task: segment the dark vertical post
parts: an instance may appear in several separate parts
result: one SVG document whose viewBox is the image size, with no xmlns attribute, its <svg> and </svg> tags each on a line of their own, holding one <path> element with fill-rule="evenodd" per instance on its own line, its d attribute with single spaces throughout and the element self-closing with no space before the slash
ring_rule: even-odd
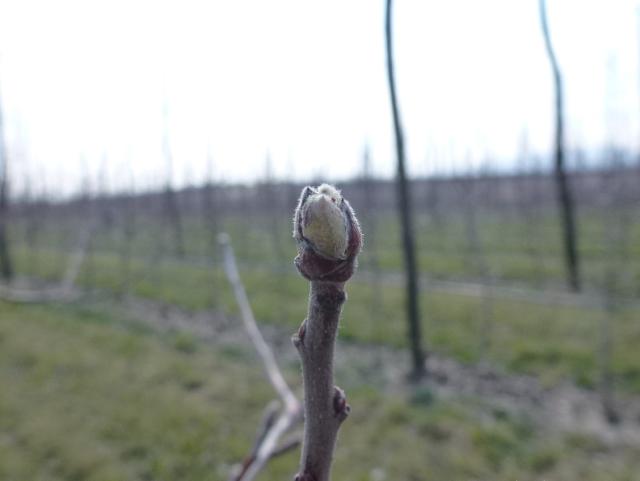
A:
<svg viewBox="0 0 640 481">
<path fill-rule="evenodd" d="M 12 279 L 14 272 L 9 247 L 9 243 L 7 234 L 9 202 L 8 197 L 8 188 L 9 184 L 8 177 L 8 168 L 7 151 L 5 143 L 1 98 L 0 96 L 0 274 L 4 280 L 9 281 Z"/>
<path fill-rule="evenodd" d="M 404 140 L 398 105 L 395 82 L 392 43 L 392 0 L 386 0 L 386 19 L 385 23 L 387 72 L 394 128 L 397 159 L 397 192 L 398 206 L 402 227 L 402 237 L 406 275 L 407 303 L 407 310 L 409 326 L 409 339 L 412 355 L 412 378 L 417 379 L 425 375 L 425 354 L 423 350 L 418 297 L 418 283 L 411 206 L 410 188 L 406 177 Z"/>
<path fill-rule="evenodd" d="M 560 209 L 566 265 L 567 269 L 568 283 L 572 290 L 579 291 L 580 287 L 579 259 L 576 245 L 577 239 L 575 221 L 575 205 L 565 169 L 564 134 L 563 91 L 562 77 L 550 38 L 546 12 L 546 0 L 540 0 L 540 16 L 547 54 L 552 68 L 555 88 L 555 144 L 554 148 L 555 166 L 555 177 L 557 189 L 557 197 Z"/>
</svg>

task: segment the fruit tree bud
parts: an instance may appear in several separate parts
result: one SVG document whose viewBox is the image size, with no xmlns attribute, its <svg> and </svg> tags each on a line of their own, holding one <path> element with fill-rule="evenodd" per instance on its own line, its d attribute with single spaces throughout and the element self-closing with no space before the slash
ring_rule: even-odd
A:
<svg viewBox="0 0 640 481">
<path fill-rule="evenodd" d="M 306 187 L 301 195 L 294 219 L 294 236 L 298 242 L 298 254 L 295 263 L 302 275 L 311 280 L 323 280 L 343 282 L 350 278 L 355 268 L 357 255 L 361 247 L 362 237 L 359 225 L 349 204 L 337 189 L 327 184 L 323 184 L 317 188 Z"/>
</svg>

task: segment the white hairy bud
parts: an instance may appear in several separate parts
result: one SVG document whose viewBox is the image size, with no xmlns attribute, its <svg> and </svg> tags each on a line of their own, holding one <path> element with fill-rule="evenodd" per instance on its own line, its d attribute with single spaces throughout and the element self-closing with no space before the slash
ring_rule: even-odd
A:
<svg viewBox="0 0 640 481">
<path fill-rule="evenodd" d="M 304 204 L 304 213 L 302 225 L 302 234 L 313 246 L 317 252 L 324 256 L 335 259 L 345 259 L 349 240 L 347 220 L 341 208 L 342 196 L 338 190 L 327 184 L 322 184 L 315 192 L 307 197 Z"/>
</svg>

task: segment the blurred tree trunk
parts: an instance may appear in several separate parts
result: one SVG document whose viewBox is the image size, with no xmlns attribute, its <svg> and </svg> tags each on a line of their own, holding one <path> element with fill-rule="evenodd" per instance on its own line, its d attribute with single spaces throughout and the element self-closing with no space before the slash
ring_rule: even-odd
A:
<svg viewBox="0 0 640 481">
<path fill-rule="evenodd" d="M 540 16 L 547 54 L 553 71 L 555 91 L 555 174 L 557 189 L 557 195 L 561 217 L 566 266 L 569 286 L 573 291 L 580 291 L 581 283 L 579 265 L 579 259 L 576 245 L 577 239 L 575 220 L 575 205 L 565 169 L 563 96 L 563 90 L 562 77 L 550 38 L 546 12 L 546 0 L 540 0 Z"/>
<path fill-rule="evenodd" d="M 362 176 L 360 180 L 362 199 L 363 199 L 360 216 L 361 223 L 367 226 L 367 249 L 366 254 L 370 270 L 377 275 L 379 275 L 379 264 L 377 256 L 375 235 L 377 225 L 376 221 L 377 205 L 377 198 L 371 170 L 371 162 L 369 149 L 367 145 L 363 154 Z"/>
<path fill-rule="evenodd" d="M 8 166 L 7 151 L 5 143 L 4 130 L 4 125 L 2 111 L 1 96 L 0 99 L 0 274 L 4 280 L 9 281 L 13 278 L 14 270 L 10 252 L 7 232 L 8 224 L 8 212 L 9 208 L 8 191 L 9 186 L 8 175 Z"/>
<path fill-rule="evenodd" d="M 219 219 L 218 206 L 217 191 L 214 178 L 214 170 L 212 156 L 207 156 L 207 180 L 202 193 L 202 220 L 204 228 L 207 233 L 207 250 L 206 255 L 210 256 L 214 259 L 217 259 L 217 254 L 219 249 L 218 236 L 220 230 L 218 223 Z"/>
<path fill-rule="evenodd" d="M 212 308 L 219 308 L 219 292 L 218 279 L 216 274 L 219 266 L 218 255 L 219 246 L 218 241 L 218 236 L 220 232 L 219 219 L 220 212 L 218 205 L 217 191 L 214 178 L 214 174 L 213 159 L 209 153 L 207 156 L 207 181 L 202 192 L 202 219 L 204 230 L 207 234 L 206 250 L 205 255 L 210 258 L 214 266 L 211 273 Z"/>
<path fill-rule="evenodd" d="M 604 237 L 603 242 L 606 255 L 603 271 L 602 281 L 604 294 L 604 308 L 599 321 L 598 347 L 599 389 L 603 414 L 609 423 L 618 423 L 620 419 L 615 393 L 615 377 L 613 360 L 615 349 L 615 321 L 620 313 L 620 303 L 625 285 L 631 286 L 631 278 L 626 278 L 628 262 L 631 256 L 630 249 L 630 233 L 629 228 L 632 224 L 632 216 L 631 203 L 627 196 L 634 188 L 628 184 L 628 174 L 621 153 L 612 148 L 608 154 L 608 167 L 601 178 L 602 184 L 600 191 L 603 198 L 602 217 Z"/>
<path fill-rule="evenodd" d="M 522 226 L 521 234 L 524 240 L 524 248 L 530 263 L 532 282 L 537 287 L 542 287 L 545 275 L 544 270 L 545 259 L 540 249 L 542 242 L 540 232 L 540 227 L 542 218 L 541 211 L 540 179 L 544 175 L 537 170 L 537 166 L 532 167 L 528 148 L 522 146 L 518 159 L 518 167 L 523 184 L 520 191 L 516 205 L 517 210 L 518 224 Z"/>
<path fill-rule="evenodd" d="M 265 229 L 269 231 L 271 237 L 274 259 L 274 267 L 282 274 L 281 267 L 286 264 L 285 255 L 283 248 L 284 243 L 280 236 L 281 232 L 280 226 L 278 222 L 282 217 L 277 189 L 274 178 L 272 164 L 268 154 L 265 160 L 264 182 L 259 186 L 258 193 L 258 201 L 262 207 L 266 206 L 270 215 L 264 216 L 264 221 L 268 224 Z"/>
<path fill-rule="evenodd" d="M 480 361 L 487 361 L 491 347 L 491 342 L 493 327 L 494 310 L 493 293 L 493 281 L 486 254 L 478 229 L 477 206 L 487 204 L 486 199 L 480 199 L 479 190 L 476 174 L 470 170 L 466 179 L 462 178 L 458 185 L 460 198 L 462 199 L 465 230 L 474 273 L 478 277 L 481 284 L 481 307 L 475 314 L 479 317 L 478 328 L 478 353 Z"/>
<path fill-rule="evenodd" d="M 284 248 L 288 239 L 282 239 L 281 233 L 287 231 L 281 228 L 280 221 L 284 216 L 286 209 L 280 207 L 280 198 L 275 181 L 271 159 L 267 154 L 265 161 L 264 182 L 258 187 L 258 201 L 259 205 L 268 209 L 268 214 L 264 216 L 264 221 L 268 224 L 264 230 L 270 233 L 272 247 L 273 263 L 271 267 L 274 277 L 277 281 L 274 286 L 274 292 L 278 298 L 279 310 L 278 314 L 283 321 L 287 322 L 289 318 L 289 302 L 287 302 L 290 294 L 287 287 L 287 270 L 283 267 L 288 265 Z"/>
<path fill-rule="evenodd" d="M 131 172 L 130 186 L 127 192 L 123 194 L 122 225 L 121 265 L 122 276 L 121 293 L 123 297 L 129 296 L 131 292 L 133 283 L 132 274 L 133 274 L 132 263 L 133 246 L 136 236 L 137 208 L 135 183 Z"/>
<path fill-rule="evenodd" d="M 81 196 L 79 200 L 76 222 L 78 223 L 78 229 L 84 228 L 98 232 L 102 226 L 100 226 L 98 215 L 97 198 L 99 194 L 97 188 L 92 186 L 90 175 L 86 162 L 83 162 L 83 178 L 81 190 Z M 88 291 L 94 286 L 96 274 L 95 243 L 94 236 L 89 235 L 86 246 L 86 251 L 84 263 L 83 278 L 85 287 Z"/>
<path fill-rule="evenodd" d="M 371 162 L 369 149 L 366 145 L 363 156 L 362 176 L 359 182 L 361 190 L 362 201 L 359 211 L 359 218 L 367 233 L 366 248 L 361 257 L 365 258 L 366 267 L 370 274 L 370 282 L 372 289 L 371 293 L 370 312 L 371 319 L 370 332 L 372 338 L 375 338 L 375 331 L 378 326 L 378 322 L 383 311 L 383 292 L 381 280 L 381 275 L 377 251 L 376 233 L 377 229 L 377 217 L 380 213 L 380 209 L 377 203 L 377 197 L 374 183 L 371 171 Z"/>
<path fill-rule="evenodd" d="M 410 187 L 406 178 L 404 140 L 396 92 L 392 42 L 392 0 L 387 0 L 385 25 L 386 39 L 386 58 L 388 82 L 393 119 L 397 160 L 397 192 L 398 206 L 402 227 L 402 237 L 406 275 L 407 301 L 407 310 L 409 326 L 409 339 L 412 355 L 412 378 L 417 379 L 425 375 L 425 355 L 422 345 L 422 338 L 418 294 L 418 282 L 411 205 Z"/>
<path fill-rule="evenodd" d="M 182 218 L 178 199 L 172 183 L 173 173 L 173 160 L 169 134 L 169 120 L 168 103 L 165 97 L 163 108 L 163 121 L 164 125 L 163 136 L 163 152 L 166 168 L 166 180 L 163 198 L 164 200 L 163 211 L 164 221 L 168 223 L 173 231 L 174 251 L 176 256 L 180 259 L 184 258 L 186 253 L 183 230 Z"/>
<path fill-rule="evenodd" d="M 164 214 L 165 222 L 169 223 L 173 232 L 173 237 L 174 253 L 177 258 L 181 259 L 185 257 L 185 248 L 181 213 L 177 196 L 169 180 L 167 182 L 164 192 Z"/>
<path fill-rule="evenodd" d="M 23 199 L 23 216 L 25 225 L 24 230 L 24 244 L 28 251 L 28 258 L 25 267 L 26 272 L 32 277 L 35 267 L 38 265 L 37 260 L 37 240 L 40 226 L 37 216 L 39 210 L 44 208 L 44 202 L 40 202 L 35 197 L 32 188 L 31 177 L 25 173 L 24 179 L 25 193 Z"/>
<path fill-rule="evenodd" d="M 620 421 L 614 395 L 615 389 L 615 382 L 613 368 L 613 354 L 614 350 L 613 327 L 614 318 L 619 314 L 617 302 L 618 279 L 615 271 L 609 268 L 605 270 L 604 281 L 605 285 L 604 300 L 604 309 L 599 320 L 598 347 L 599 389 L 601 404 L 604 416 L 608 422 L 614 424 Z"/>
<path fill-rule="evenodd" d="M 7 234 L 8 220 L 8 185 L 6 163 L 6 158 L 3 156 L 0 167 L 0 227 L 0 273 L 3 279 L 7 281 L 11 280 L 14 274 L 12 261 L 9 248 L 9 243 Z"/>
</svg>

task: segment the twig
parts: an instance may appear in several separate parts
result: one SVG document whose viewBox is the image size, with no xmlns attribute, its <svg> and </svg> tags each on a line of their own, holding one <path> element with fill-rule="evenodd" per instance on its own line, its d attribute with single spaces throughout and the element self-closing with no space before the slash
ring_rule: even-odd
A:
<svg viewBox="0 0 640 481">
<path fill-rule="evenodd" d="M 278 448 L 271 453 L 271 459 L 275 458 L 288 452 L 293 449 L 297 448 L 301 444 L 302 440 L 302 433 L 294 433 L 286 438 Z"/>
<path fill-rule="evenodd" d="M 278 416 L 274 407 L 268 407 L 251 453 L 245 460 L 238 471 L 231 474 L 230 481 L 248 481 L 254 479 L 270 459 L 284 452 L 283 448 L 287 448 L 287 442 L 282 446 L 278 446 L 281 437 L 295 426 L 301 419 L 302 410 L 299 402 L 287 384 L 276 362 L 272 351 L 266 343 L 258 328 L 242 282 L 240 278 L 229 236 L 225 234 L 221 234 L 218 239 L 223 248 L 223 255 L 225 272 L 233 289 L 245 328 L 253 344 L 261 358 L 268 378 L 281 399 L 284 406 Z"/>
<path fill-rule="evenodd" d="M 301 357 L 304 387 L 304 415 L 305 421 L 302 454 L 299 472 L 295 481 L 329 481 L 332 461 L 338 430 L 350 411 L 344 391 L 333 384 L 333 357 L 339 319 L 346 297 L 344 286 L 355 270 L 357 255 L 360 249 L 362 238 L 357 221 L 348 203 L 334 187 L 322 185 L 316 189 L 307 187 L 303 190 L 294 219 L 294 236 L 298 242 L 298 255 L 295 260 L 296 266 L 301 274 L 310 281 L 308 316 L 303 322 L 293 341 Z"/>
<path fill-rule="evenodd" d="M 224 233 L 219 236 L 219 241 L 223 247 L 224 264 L 225 272 L 232 286 L 238 304 L 241 312 L 241 317 L 244 323 L 246 329 L 255 347 L 263 361 L 266 373 L 271 383 L 284 403 L 287 409 L 298 409 L 299 403 L 285 381 L 277 365 L 272 351 L 266 343 L 258 328 L 243 285 L 240 278 L 236 263 L 235 258 L 228 234 Z"/>
<path fill-rule="evenodd" d="M 81 267 L 85 259 L 90 242 L 93 235 L 94 228 L 89 227 L 82 233 L 79 247 L 73 255 L 64 278 L 61 288 L 65 291 L 71 291 L 80 272 Z"/>
</svg>

